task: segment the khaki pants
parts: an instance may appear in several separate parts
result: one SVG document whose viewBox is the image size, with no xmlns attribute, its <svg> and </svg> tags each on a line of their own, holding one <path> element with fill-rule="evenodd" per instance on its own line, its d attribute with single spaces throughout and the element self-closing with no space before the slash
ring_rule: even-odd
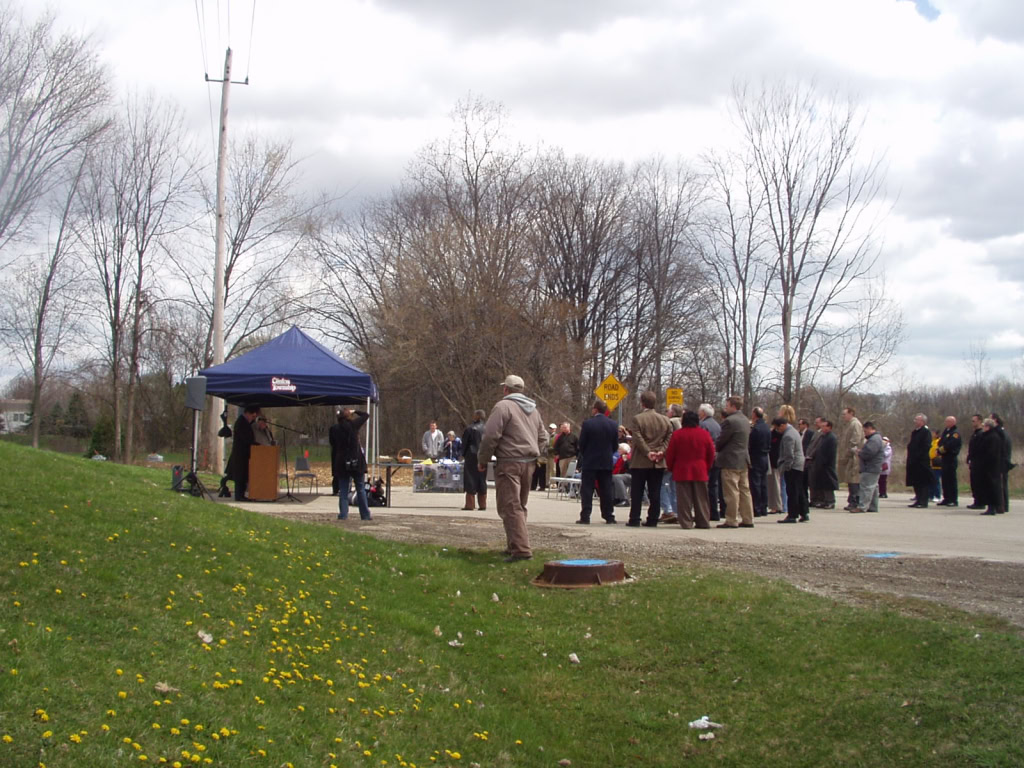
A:
<svg viewBox="0 0 1024 768">
<path fill-rule="evenodd" d="M 780 489 L 780 474 L 777 468 L 771 468 L 765 478 L 766 492 L 766 506 L 768 511 L 783 511 L 784 507 Z"/>
<path fill-rule="evenodd" d="M 753 507 L 746 469 L 729 469 L 721 468 L 721 476 L 724 496 L 726 504 L 726 525 L 736 526 L 740 523 L 753 524 Z"/>
<path fill-rule="evenodd" d="M 527 529 L 527 505 L 535 461 L 521 462 L 499 461 L 495 465 L 495 483 L 497 512 L 503 523 L 510 555 L 521 557 L 532 556 Z"/>
<path fill-rule="evenodd" d="M 563 478 L 567 477 L 568 465 L 574 459 L 570 458 L 560 458 L 557 460 L 558 470 L 558 476 Z"/>
</svg>

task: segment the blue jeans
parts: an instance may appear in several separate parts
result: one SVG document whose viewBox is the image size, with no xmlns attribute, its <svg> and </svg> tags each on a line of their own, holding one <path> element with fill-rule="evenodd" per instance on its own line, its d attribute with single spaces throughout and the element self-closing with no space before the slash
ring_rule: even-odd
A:
<svg viewBox="0 0 1024 768">
<path fill-rule="evenodd" d="M 662 511 L 675 515 L 677 511 L 676 506 L 676 485 L 673 479 L 670 471 L 666 470 L 663 478 L 661 500 Z"/>
<path fill-rule="evenodd" d="M 349 494 L 350 482 L 355 482 L 356 499 L 360 514 L 360 518 L 368 521 L 371 517 L 368 505 L 362 475 L 342 474 L 339 478 L 339 512 L 338 519 L 347 519 L 349 511 Z"/>
</svg>

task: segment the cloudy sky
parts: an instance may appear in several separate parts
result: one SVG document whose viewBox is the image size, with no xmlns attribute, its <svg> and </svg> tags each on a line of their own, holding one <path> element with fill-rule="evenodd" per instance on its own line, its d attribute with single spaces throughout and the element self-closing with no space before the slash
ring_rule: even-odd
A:
<svg viewBox="0 0 1024 768">
<path fill-rule="evenodd" d="M 984 344 L 991 374 L 1019 375 L 1024 349 L 1024 22 L 1019 0 L 450 0 L 255 0 L 207 0 L 66 0 L 49 4 L 64 25 L 95 34 L 118 88 L 139 87 L 170 96 L 181 104 L 212 155 L 220 87 L 205 84 L 203 76 L 220 77 L 227 45 L 234 49 L 234 77 L 251 83 L 231 90 L 231 125 L 293 138 L 311 184 L 349 190 L 354 199 L 381 192 L 397 181 L 417 148 L 449 131 L 448 114 L 469 92 L 505 104 L 514 133 L 527 144 L 557 145 L 570 152 L 628 161 L 653 154 L 689 158 L 730 141 L 729 96 L 733 84 L 786 78 L 851 93 L 866 107 L 865 148 L 886 153 L 888 173 L 884 253 L 888 290 L 903 306 L 908 333 L 892 378 L 875 386 L 969 381 L 969 349 Z M 43 1 L 21 0 L 30 14 L 48 6 Z"/>
</svg>

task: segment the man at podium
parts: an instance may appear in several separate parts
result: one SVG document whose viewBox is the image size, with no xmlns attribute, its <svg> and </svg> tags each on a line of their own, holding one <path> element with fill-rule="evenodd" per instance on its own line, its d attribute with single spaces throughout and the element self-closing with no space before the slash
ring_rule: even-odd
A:
<svg viewBox="0 0 1024 768">
<path fill-rule="evenodd" d="M 249 463 L 252 447 L 255 441 L 253 422 L 260 416 L 260 407 L 251 405 L 245 407 L 234 424 L 232 449 L 228 464 L 228 470 L 234 482 L 234 497 L 237 502 L 247 500 L 246 494 L 249 476 Z"/>
</svg>

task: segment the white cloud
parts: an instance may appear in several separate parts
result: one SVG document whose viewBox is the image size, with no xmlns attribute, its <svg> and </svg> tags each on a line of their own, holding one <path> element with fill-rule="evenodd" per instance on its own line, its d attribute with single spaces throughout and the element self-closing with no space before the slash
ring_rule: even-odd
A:
<svg viewBox="0 0 1024 768">
<path fill-rule="evenodd" d="M 511 4 L 469 0 L 306 0 L 256 6 L 254 39 L 249 40 L 251 2 L 205 3 L 205 48 L 193 5 L 115 0 L 64 0 L 58 11 L 60 21 L 79 29 L 95 29 L 118 87 L 151 87 L 186 104 L 194 129 L 208 146 L 220 90 L 203 82 L 203 51 L 211 76 L 218 77 L 226 45 L 235 47 L 235 77 L 251 76 L 251 85 L 232 90 L 232 129 L 252 128 L 295 137 L 296 153 L 307 158 L 309 182 L 355 190 L 346 204 L 353 206 L 361 195 L 379 194 L 396 182 L 418 148 L 448 131 L 448 112 L 468 91 L 506 104 L 515 136 L 528 145 L 562 146 L 568 152 L 629 161 L 653 154 L 690 157 L 734 140 L 726 105 L 734 82 L 789 78 L 856 95 L 866 109 L 864 149 L 886 155 L 893 212 L 886 222 L 884 256 L 890 293 L 903 305 L 910 335 L 900 357 L 907 369 L 945 369 L 946 381 L 961 379 L 956 362 L 972 339 L 990 339 L 994 369 L 1021 339 L 1024 274 L 1024 116 L 1024 17 L 1017 0 L 929 0 L 939 16 L 931 19 L 909 0 L 798 0 L 718 2 L 714 0 L 523 0 Z M 37 14 L 49 0 L 22 0 L 27 13 Z"/>
</svg>

